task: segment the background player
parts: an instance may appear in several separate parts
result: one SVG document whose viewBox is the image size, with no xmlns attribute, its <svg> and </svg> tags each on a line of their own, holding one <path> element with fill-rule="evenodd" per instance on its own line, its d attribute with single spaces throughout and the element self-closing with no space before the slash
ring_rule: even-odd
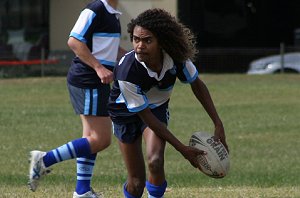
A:
<svg viewBox="0 0 300 198">
<path fill-rule="evenodd" d="M 69 92 L 72 104 L 76 113 L 80 115 L 83 128 L 83 133 L 82 138 L 77 139 L 50 151 L 46 152 L 36 151 L 31 151 L 30 166 L 29 185 L 31 190 L 35 191 L 39 181 L 42 176 L 49 172 L 49 167 L 56 163 L 70 159 L 77 158 L 77 180 L 76 189 L 73 197 L 99 197 L 91 188 L 90 184 L 96 159 L 97 152 L 102 151 L 110 145 L 111 141 L 111 121 L 108 115 L 107 109 L 107 105 L 110 89 L 109 83 L 113 80 L 112 70 L 117 62 L 118 49 L 121 54 L 125 52 L 119 46 L 121 30 L 119 19 L 121 13 L 117 10 L 118 0 L 96 0 L 87 5 L 80 15 L 76 23 L 71 32 L 68 44 L 76 55 L 72 62 L 67 78 Z"/>
</svg>

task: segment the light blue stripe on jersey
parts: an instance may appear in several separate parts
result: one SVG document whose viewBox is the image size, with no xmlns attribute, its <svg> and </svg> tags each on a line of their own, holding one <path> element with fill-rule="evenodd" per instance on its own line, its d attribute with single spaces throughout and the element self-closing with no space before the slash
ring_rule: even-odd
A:
<svg viewBox="0 0 300 198">
<path fill-rule="evenodd" d="M 133 108 L 128 108 L 129 112 L 140 112 L 141 111 L 147 107 L 148 107 L 148 103 L 146 103 L 141 106 Z"/>
<path fill-rule="evenodd" d="M 90 91 L 91 90 L 87 89 L 85 91 L 85 97 L 84 110 L 84 114 L 87 115 L 89 114 L 90 108 L 90 101 L 91 103 L 90 98 Z"/>
<path fill-rule="evenodd" d="M 93 34 L 93 36 L 104 37 L 113 37 L 120 38 L 121 34 L 119 33 L 97 33 Z"/>
<path fill-rule="evenodd" d="M 97 113 L 98 98 L 98 89 L 93 89 L 93 98 L 92 111 L 92 115 L 96 115 Z"/>
<path fill-rule="evenodd" d="M 90 10 L 88 11 L 92 12 L 91 15 L 90 14 L 87 22 L 80 34 L 83 35 L 84 35 L 92 23 L 94 18 L 96 17 L 96 14 Z"/>
<path fill-rule="evenodd" d="M 116 103 L 124 103 L 125 101 L 123 94 L 121 93 L 117 99 L 116 98 Z"/>
<path fill-rule="evenodd" d="M 71 32 L 70 37 L 72 37 L 77 38 L 75 39 L 82 41 L 80 42 L 86 43 L 87 42 L 85 38 L 81 35 L 74 32 Z"/>
<path fill-rule="evenodd" d="M 153 109 L 157 107 L 158 106 L 154 104 L 150 104 L 149 107 L 151 109 Z"/>
<path fill-rule="evenodd" d="M 98 60 L 101 64 L 105 65 L 114 66 L 116 65 L 116 62 L 109 61 L 103 60 Z"/>
<path fill-rule="evenodd" d="M 198 75 L 198 70 L 192 78 L 191 78 L 190 82 L 192 82 L 197 78 L 199 74 Z"/>
</svg>

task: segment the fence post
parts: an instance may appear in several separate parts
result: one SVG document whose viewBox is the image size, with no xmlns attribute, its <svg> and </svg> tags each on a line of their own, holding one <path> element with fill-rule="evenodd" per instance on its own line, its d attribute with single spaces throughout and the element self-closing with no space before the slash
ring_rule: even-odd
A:
<svg viewBox="0 0 300 198">
<path fill-rule="evenodd" d="M 281 66 L 280 71 L 282 73 L 284 73 L 284 60 L 285 46 L 283 42 L 281 42 L 280 45 L 280 62 Z"/>
<path fill-rule="evenodd" d="M 44 69 L 45 55 L 45 49 L 46 48 L 42 47 L 41 52 L 41 77 L 44 77 Z"/>
</svg>

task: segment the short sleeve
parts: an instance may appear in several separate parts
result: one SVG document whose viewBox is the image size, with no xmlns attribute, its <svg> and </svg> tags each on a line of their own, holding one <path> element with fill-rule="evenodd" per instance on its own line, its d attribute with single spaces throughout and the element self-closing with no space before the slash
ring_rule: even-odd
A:
<svg viewBox="0 0 300 198">
<path fill-rule="evenodd" d="M 87 32 L 92 24 L 94 19 L 96 16 L 95 12 L 92 11 L 92 10 L 85 8 L 81 13 L 72 30 L 71 29 L 70 37 L 73 37 L 85 43 L 88 41 L 85 38 L 85 36 Z"/>
<path fill-rule="evenodd" d="M 178 71 L 177 75 L 180 81 L 184 83 L 191 83 L 197 78 L 199 74 L 195 65 L 189 60 L 183 63 L 183 64 L 178 67 L 177 65 L 177 73 Z"/>
</svg>

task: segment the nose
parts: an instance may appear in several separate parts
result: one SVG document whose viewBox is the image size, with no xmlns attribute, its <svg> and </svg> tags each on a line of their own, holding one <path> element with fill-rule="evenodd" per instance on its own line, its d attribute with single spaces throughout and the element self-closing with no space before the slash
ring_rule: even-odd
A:
<svg viewBox="0 0 300 198">
<path fill-rule="evenodd" d="M 141 41 L 137 43 L 137 48 L 140 49 L 144 49 L 145 47 L 145 42 Z"/>
</svg>

